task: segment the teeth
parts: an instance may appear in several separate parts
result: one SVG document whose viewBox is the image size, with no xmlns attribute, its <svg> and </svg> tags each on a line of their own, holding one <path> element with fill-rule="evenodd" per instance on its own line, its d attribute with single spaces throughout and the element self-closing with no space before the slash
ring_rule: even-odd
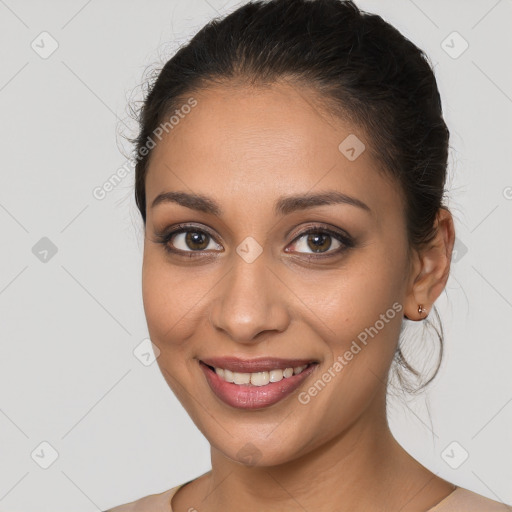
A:
<svg viewBox="0 0 512 512">
<path fill-rule="evenodd" d="M 277 382 L 283 379 L 283 370 L 279 369 L 275 370 L 273 370 L 269 372 L 269 378 L 270 382 Z"/>
<path fill-rule="evenodd" d="M 233 383 L 239 385 L 246 385 L 251 384 L 255 386 L 263 386 L 268 384 L 281 381 L 283 378 L 287 378 L 300 373 L 309 365 L 304 365 L 293 368 L 279 369 L 271 370 L 270 372 L 264 371 L 265 372 L 245 373 L 233 372 L 229 370 L 220 368 L 215 368 L 215 372 L 219 377 L 227 382 Z"/>
<path fill-rule="evenodd" d="M 294 369 L 292 368 L 286 368 L 283 372 L 283 377 L 286 378 L 291 377 L 294 373 Z"/>
<path fill-rule="evenodd" d="M 258 373 L 246 374 L 241 374 L 244 375 L 250 375 L 250 383 L 256 386 L 263 386 L 269 383 L 270 381 L 270 377 L 269 372 L 256 372 Z"/>
</svg>

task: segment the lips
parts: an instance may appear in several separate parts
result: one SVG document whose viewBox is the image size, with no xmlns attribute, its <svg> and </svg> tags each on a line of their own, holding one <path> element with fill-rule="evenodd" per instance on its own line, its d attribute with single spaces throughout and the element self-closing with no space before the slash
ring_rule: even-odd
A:
<svg viewBox="0 0 512 512">
<path fill-rule="evenodd" d="M 318 363 L 306 364 L 310 360 L 298 359 L 278 359 L 242 360 L 234 358 L 216 358 L 199 361 L 199 366 L 205 377 L 208 385 L 213 394 L 225 404 L 237 409 L 251 410 L 264 408 L 278 403 L 294 393 L 318 368 Z M 258 375 L 258 370 L 254 371 L 254 367 L 266 373 L 265 367 L 275 369 L 284 364 L 289 370 L 293 364 L 302 363 L 303 370 L 296 374 L 292 373 L 288 376 L 282 375 L 281 379 L 275 382 L 271 381 L 261 386 L 261 382 L 255 385 L 250 384 L 227 382 L 205 361 L 234 368 L 242 368 L 242 372 L 233 371 L 233 376 L 249 375 Z M 230 368 L 226 368 L 222 371 L 227 372 Z M 221 365 L 214 368 L 222 368 Z"/>
<path fill-rule="evenodd" d="M 201 359 L 203 363 L 210 367 L 226 369 L 233 372 L 246 373 L 252 373 L 269 371 L 277 369 L 295 368 L 296 367 L 308 365 L 312 363 L 319 363 L 314 359 L 293 359 L 271 358 L 243 359 L 232 357 L 216 357 Z"/>
</svg>

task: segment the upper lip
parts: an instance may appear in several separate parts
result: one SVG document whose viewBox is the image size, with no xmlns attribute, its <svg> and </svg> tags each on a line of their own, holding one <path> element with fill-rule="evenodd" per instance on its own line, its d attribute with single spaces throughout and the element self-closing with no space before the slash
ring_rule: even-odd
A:
<svg viewBox="0 0 512 512">
<path fill-rule="evenodd" d="M 292 368 L 318 362 L 313 359 L 293 359 L 271 358 L 243 359 L 235 357 L 215 357 L 211 358 L 201 359 L 200 361 L 207 365 L 218 368 L 226 369 L 234 372 L 245 373 L 251 373 L 267 371 L 278 369 Z"/>
</svg>

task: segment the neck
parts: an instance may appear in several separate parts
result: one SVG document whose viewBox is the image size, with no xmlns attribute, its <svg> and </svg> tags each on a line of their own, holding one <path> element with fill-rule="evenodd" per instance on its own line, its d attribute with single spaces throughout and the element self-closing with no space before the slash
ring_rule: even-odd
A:
<svg viewBox="0 0 512 512">
<path fill-rule="evenodd" d="M 379 415 L 369 412 L 342 433 L 302 456 L 286 463 L 272 466 L 246 466 L 230 460 L 212 446 L 212 468 L 204 510 L 222 510 L 226 512 L 243 510 L 248 512 L 266 510 L 314 510 L 319 512 L 336 510 L 341 512 L 361 510 L 392 509 L 407 511 L 407 506 L 435 476 L 417 462 L 396 442 L 389 429 L 383 406 Z M 426 496 L 426 503 L 436 504 L 436 498 Z M 441 488 L 436 496 L 440 499 L 444 496 Z M 414 504 L 411 510 L 418 510 L 418 499 Z"/>
</svg>

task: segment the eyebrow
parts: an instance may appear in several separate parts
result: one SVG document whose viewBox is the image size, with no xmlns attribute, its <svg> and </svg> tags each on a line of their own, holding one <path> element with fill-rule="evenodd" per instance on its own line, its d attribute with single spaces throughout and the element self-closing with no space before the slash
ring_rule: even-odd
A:
<svg viewBox="0 0 512 512">
<path fill-rule="evenodd" d="M 358 199 L 336 191 L 329 190 L 327 191 L 314 194 L 304 194 L 285 196 L 279 197 L 274 206 L 274 214 L 281 216 L 286 215 L 296 211 L 325 205 L 342 204 L 346 204 L 363 209 L 371 213 L 371 209 L 365 203 Z M 169 203 L 175 203 L 188 208 L 221 217 L 223 212 L 219 204 L 213 199 L 201 194 L 192 194 L 184 192 L 172 191 L 174 192 L 165 192 L 158 195 L 151 204 L 151 209 L 160 204 Z"/>
</svg>

